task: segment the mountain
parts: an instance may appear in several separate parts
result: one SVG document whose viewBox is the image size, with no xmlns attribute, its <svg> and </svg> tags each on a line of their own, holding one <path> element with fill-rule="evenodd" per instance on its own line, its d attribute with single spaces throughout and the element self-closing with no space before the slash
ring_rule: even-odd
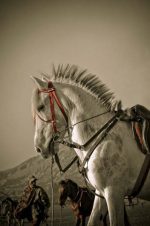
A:
<svg viewBox="0 0 150 226">
<path fill-rule="evenodd" d="M 29 159 L 25 161 L 19 165 L 11 169 L 6 170 L 0 172 L 0 196 L 1 198 L 7 196 L 9 196 L 13 198 L 19 198 L 22 193 L 22 192 L 28 181 L 28 178 L 32 175 L 33 175 L 38 178 L 37 184 L 43 187 L 47 192 L 50 197 L 51 195 L 51 168 L 52 164 L 51 162 L 51 158 L 47 159 L 43 159 L 41 156 L 37 156 Z M 79 173 L 78 170 L 77 164 L 75 162 L 68 170 L 65 174 L 61 175 L 59 171 L 58 167 L 55 162 L 53 165 L 53 176 L 54 196 L 58 201 L 58 182 L 63 179 L 69 178 L 75 181 L 80 185 L 84 185 L 83 179 Z M 71 162 L 75 155 L 74 151 L 63 146 L 60 151 L 59 154 L 60 162 L 63 168 Z"/>
<path fill-rule="evenodd" d="M 37 156 L 29 159 L 25 161 L 19 165 L 11 169 L 6 170 L 4 171 L 0 171 L 0 200 L 1 200 L 6 197 L 9 196 L 15 199 L 19 199 L 23 191 L 23 190 L 27 183 L 30 176 L 33 175 L 37 178 L 38 178 L 37 184 L 44 188 L 51 199 L 52 190 L 51 169 L 52 163 L 51 158 L 47 159 L 43 159 L 41 156 Z M 53 179 L 54 199 L 57 204 L 58 196 L 58 185 L 59 181 L 65 179 L 69 178 L 73 180 L 81 186 L 85 186 L 85 183 L 83 177 L 79 174 L 78 169 L 76 162 L 62 175 L 61 175 L 57 165 L 54 162 L 53 166 Z M 61 146 L 59 153 L 59 157 L 62 168 L 66 168 L 64 167 L 69 164 L 74 157 L 75 156 L 75 152 L 71 149 Z"/>
</svg>

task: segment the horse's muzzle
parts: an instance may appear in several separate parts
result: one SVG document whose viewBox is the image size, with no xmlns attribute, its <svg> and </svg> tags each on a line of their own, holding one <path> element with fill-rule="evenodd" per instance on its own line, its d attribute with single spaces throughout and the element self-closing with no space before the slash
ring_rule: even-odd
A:
<svg viewBox="0 0 150 226">
<path fill-rule="evenodd" d="M 48 158 L 48 156 L 54 154 L 54 143 L 53 139 L 51 139 L 48 146 L 47 150 L 41 149 L 43 148 L 39 146 L 35 146 L 35 151 L 39 153 L 44 157 L 42 158 Z"/>
<path fill-rule="evenodd" d="M 59 202 L 59 204 L 61 207 L 62 209 L 65 205 L 65 203 Z"/>
</svg>

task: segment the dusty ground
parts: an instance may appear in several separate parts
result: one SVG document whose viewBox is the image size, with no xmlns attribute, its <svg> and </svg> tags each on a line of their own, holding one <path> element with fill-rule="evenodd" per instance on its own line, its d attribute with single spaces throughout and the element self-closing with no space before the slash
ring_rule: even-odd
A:
<svg viewBox="0 0 150 226">
<path fill-rule="evenodd" d="M 130 220 L 131 226 L 150 226 L 150 204 L 148 203 L 149 204 L 145 204 L 142 206 L 141 204 L 136 206 L 132 207 L 127 206 L 127 212 Z M 55 206 L 54 213 L 54 221 L 53 225 L 51 224 L 50 219 L 49 217 L 48 222 L 48 226 L 74 226 L 75 224 L 75 220 L 74 216 L 71 211 L 71 210 L 66 207 L 62 209 L 62 217 L 61 215 L 60 208 L 59 206 Z M 3 222 L 5 221 L 1 219 L 0 224 L 0 226 L 6 226 L 6 222 Z M 31 226 L 31 223 L 29 223 L 25 222 L 25 226 Z M 46 224 L 42 224 L 41 226 L 46 226 Z"/>
</svg>

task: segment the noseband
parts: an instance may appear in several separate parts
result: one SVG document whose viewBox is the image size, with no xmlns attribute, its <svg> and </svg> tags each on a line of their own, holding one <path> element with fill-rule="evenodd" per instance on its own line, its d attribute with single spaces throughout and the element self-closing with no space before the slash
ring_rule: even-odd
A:
<svg viewBox="0 0 150 226">
<path fill-rule="evenodd" d="M 59 132 L 57 128 L 56 122 L 56 118 L 54 105 L 54 101 L 56 102 L 64 117 L 66 122 L 67 122 L 67 126 L 68 124 L 68 119 L 67 114 L 66 114 L 62 104 L 61 103 L 56 93 L 56 91 L 51 81 L 49 81 L 48 84 L 48 89 L 41 89 L 37 91 L 40 93 L 47 93 L 49 96 L 50 105 L 51 119 L 49 120 L 45 120 L 38 115 L 40 114 L 37 114 L 39 118 L 43 121 L 48 123 L 52 123 L 53 130 L 56 134 L 57 133 Z"/>
</svg>

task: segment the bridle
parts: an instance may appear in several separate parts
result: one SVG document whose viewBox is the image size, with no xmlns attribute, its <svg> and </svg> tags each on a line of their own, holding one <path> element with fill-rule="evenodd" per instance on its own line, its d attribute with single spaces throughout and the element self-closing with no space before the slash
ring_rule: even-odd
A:
<svg viewBox="0 0 150 226">
<path fill-rule="evenodd" d="M 88 145 L 90 144 L 97 138 L 96 140 L 89 150 L 82 163 L 80 166 L 79 172 L 83 174 L 85 179 L 86 176 L 84 167 L 86 163 L 95 149 L 102 141 L 107 135 L 108 133 L 120 119 L 120 115 L 122 114 L 122 110 L 120 108 L 116 113 L 115 111 L 115 115 L 100 128 L 84 145 L 80 145 L 74 142 L 69 143 L 63 140 L 58 141 L 59 136 L 59 132 L 57 128 L 56 122 L 56 118 L 54 106 L 54 101 L 56 102 L 64 117 L 67 124 L 66 125 L 66 131 L 67 129 L 69 134 L 68 118 L 68 117 L 64 109 L 62 104 L 59 99 L 56 93 L 56 91 L 51 81 L 48 81 L 48 89 L 40 89 L 39 88 L 38 93 L 46 93 L 49 95 L 50 105 L 51 119 L 48 120 L 44 120 L 41 116 L 37 115 L 41 120 L 47 123 L 52 123 L 52 127 L 54 132 L 53 137 L 53 142 L 56 142 L 61 143 L 72 148 L 76 148 L 81 150 L 85 150 Z M 55 154 L 55 159 L 60 171 L 60 172 L 64 172 L 69 169 L 72 164 L 79 158 L 76 155 L 75 157 L 67 167 L 63 170 L 60 163 L 59 158 L 57 154 Z M 107 111 L 98 115 L 88 118 L 90 119 L 83 120 L 74 124 L 72 127 L 80 123 L 107 113 L 111 111 Z"/>
<path fill-rule="evenodd" d="M 69 194 L 67 194 L 67 198 L 68 196 L 73 202 L 79 203 L 83 195 L 84 190 L 76 184 L 77 188 L 77 191 L 74 198 L 70 197 L 72 198 L 69 197 Z M 66 181 L 66 183 L 67 183 L 67 182 Z M 66 187 L 66 184 L 65 185 Z M 68 186 L 68 185 L 67 184 L 67 186 Z"/>
<path fill-rule="evenodd" d="M 47 93 L 49 96 L 50 105 L 51 119 L 47 120 L 44 120 L 38 113 L 37 115 L 41 120 L 45 122 L 53 124 L 52 125 L 52 126 L 54 133 L 58 133 L 59 132 L 57 128 L 56 119 L 54 104 L 54 100 L 56 102 L 64 117 L 68 127 L 68 118 L 66 113 L 61 102 L 56 93 L 56 91 L 51 81 L 49 81 L 48 84 L 48 89 L 40 89 L 39 88 L 38 93 Z"/>
<path fill-rule="evenodd" d="M 103 137 L 105 137 L 109 131 L 119 119 L 119 117 L 122 112 L 122 110 L 116 112 L 115 116 L 114 116 L 105 124 L 83 145 L 81 145 L 72 141 L 69 143 L 63 140 L 58 140 L 60 133 L 68 130 L 68 134 L 70 135 L 70 128 L 72 128 L 76 125 L 80 123 L 84 122 L 102 115 L 106 114 L 110 112 L 109 110 L 94 116 L 78 122 L 71 126 L 68 125 L 68 117 L 62 104 L 56 93 L 55 87 L 54 87 L 52 82 L 50 81 L 48 81 L 48 88 L 39 89 L 38 92 L 39 93 L 46 93 L 49 95 L 50 107 L 51 119 L 46 120 L 41 117 L 38 113 L 36 113 L 37 115 L 43 122 L 50 123 L 52 124 L 52 127 L 54 132 L 52 136 L 53 142 L 61 143 L 67 146 L 72 148 L 76 148 L 82 150 L 84 150 L 89 144 L 93 142 L 93 140 L 103 133 Z M 55 101 L 63 115 L 66 122 L 66 127 L 62 132 L 58 131 L 56 122 L 56 118 L 54 105 L 54 101 Z M 61 167 L 59 163 L 58 157 L 58 155 L 56 161 L 58 162 L 58 166 L 61 170 Z M 85 158 L 85 160 L 84 163 L 86 160 Z"/>
<path fill-rule="evenodd" d="M 42 89 L 38 89 L 38 93 L 47 93 L 49 96 L 50 105 L 50 109 L 51 119 L 46 120 L 44 119 L 36 112 L 36 115 L 44 122 L 53 124 L 52 125 L 52 127 L 54 132 L 53 136 L 53 140 L 56 141 L 60 133 L 68 130 L 69 133 L 69 129 L 71 129 L 78 124 L 82 123 L 87 121 L 105 114 L 109 113 L 111 111 L 106 111 L 102 113 L 95 115 L 86 119 L 80 121 L 70 126 L 68 124 L 68 117 L 62 104 L 60 100 L 57 95 L 56 90 L 51 81 L 48 81 L 48 88 Z M 54 105 L 54 101 L 55 101 L 63 115 L 66 122 L 66 126 L 64 130 L 60 131 L 58 130 L 56 122 L 56 118 Z M 72 148 L 77 148 L 82 149 L 82 146 L 76 143 L 72 142 L 72 144 L 68 145 L 70 144 L 64 141 L 61 141 L 61 143 Z M 56 140 L 55 138 L 56 136 Z"/>
</svg>

